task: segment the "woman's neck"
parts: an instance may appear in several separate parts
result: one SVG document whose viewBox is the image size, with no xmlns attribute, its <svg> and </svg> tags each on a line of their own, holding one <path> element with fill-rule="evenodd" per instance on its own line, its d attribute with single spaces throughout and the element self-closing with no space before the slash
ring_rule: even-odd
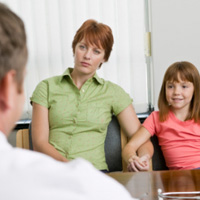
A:
<svg viewBox="0 0 200 200">
<path fill-rule="evenodd" d="M 72 79 L 77 88 L 80 90 L 81 88 L 88 79 L 92 77 L 90 76 L 89 76 L 82 74 L 77 73 L 74 69 L 71 74 Z"/>
</svg>

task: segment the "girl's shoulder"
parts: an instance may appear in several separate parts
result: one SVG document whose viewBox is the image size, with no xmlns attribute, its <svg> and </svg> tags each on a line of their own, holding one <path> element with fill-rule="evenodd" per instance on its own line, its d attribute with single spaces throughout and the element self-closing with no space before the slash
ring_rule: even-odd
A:
<svg viewBox="0 0 200 200">
<path fill-rule="evenodd" d="M 146 117 L 145 123 L 157 123 L 159 120 L 159 111 L 155 111 L 151 112 L 147 118 Z"/>
<path fill-rule="evenodd" d="M 151 112 L 152 113 L 148 116 L 157 117 L 155 118 L 159 117 L 159 111 L 155 111 Z"/>
</svg>

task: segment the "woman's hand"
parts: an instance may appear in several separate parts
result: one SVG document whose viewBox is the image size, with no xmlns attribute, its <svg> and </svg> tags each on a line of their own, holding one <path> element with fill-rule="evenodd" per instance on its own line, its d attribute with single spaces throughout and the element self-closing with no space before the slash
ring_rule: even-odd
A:
<svg viewBox="0 0 200 200">
<path fill-rule="evenodd" d="M 129 172 L 147 171 L 149 170 L 150 164 L 150 156 L 147 154 L 144 155 L 140 157 L 136 156 L 137 155 L 134 155 L 129 158 L 127 168 Z"/>
</svg>

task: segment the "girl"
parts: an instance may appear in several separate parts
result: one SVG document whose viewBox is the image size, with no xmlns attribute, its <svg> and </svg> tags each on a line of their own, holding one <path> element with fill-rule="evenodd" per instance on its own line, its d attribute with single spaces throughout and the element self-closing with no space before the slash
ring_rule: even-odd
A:
<svg viewBox="0 0 200 200">
<path fill-rule="evenodd" d="M 176 62 L 168 68 L 165 74 L 160 93 L 158 103 L 159 111 L 154 111 L 145 121 L 142 126 L 132 138 L 124 149 L 123 154 L 124 158 L 128 164 L 128 171 L 135 171 L 135 168 L 139 165 L 146 165 L 141 158 L 136 156 L 136 150 L 155 133 L 158 138 L 166 163 L 169 169 L 192 169 L 200 167 L 200 78 L 199 73 L 195 66 L 188 62 Z"/>
</svg>

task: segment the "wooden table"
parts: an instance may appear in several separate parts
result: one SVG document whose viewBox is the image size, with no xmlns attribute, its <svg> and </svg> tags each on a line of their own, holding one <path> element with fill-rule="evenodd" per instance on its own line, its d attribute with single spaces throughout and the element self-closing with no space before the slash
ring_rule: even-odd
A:
<svg viewBox="0 0 200 200">
<path fill-rule="evenodd" d="M 158 200 L 157 191 L 159 188 L 162 189 L 162 192 L 171 192 L 200 191 L 200 170 L 178 170 L 180 171 L 173 170 L 169 170 L 167 171 L 163 171 L 141 172 L 117 172 L 109 173 L 108 175 L 112 177 L 123 185 L 124 185 L 126 189 L 130 192 L 132 196 L 136 198 L 141 198 L 142 196 L 146 197 L 142 199 L 154 200 Z"/>
</svg>

